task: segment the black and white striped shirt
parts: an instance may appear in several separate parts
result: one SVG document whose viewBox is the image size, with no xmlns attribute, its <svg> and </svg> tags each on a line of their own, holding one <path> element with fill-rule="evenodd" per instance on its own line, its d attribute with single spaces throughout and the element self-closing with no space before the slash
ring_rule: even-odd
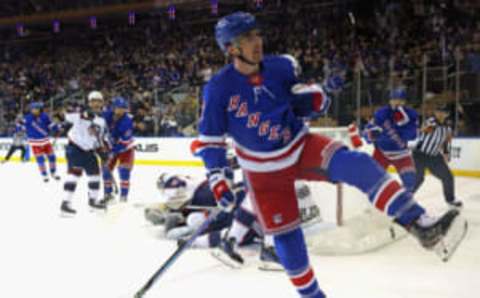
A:
<svg viewBox="0 0 480 298">
<path fill-rule="evenodd" d="M 451 128 L 445 123 L 440 123 L 435 117 L 431 117 L 425 122 L 424 127 L 431 127 L 431 131 L 422 131 L 419 137 L 419 142 L 417 143 L 416 150 L 428 155 L 435 156 L 442 153 L 446 153 L 445 150 L 448 140 L 451 134 Z"/>
</svg>

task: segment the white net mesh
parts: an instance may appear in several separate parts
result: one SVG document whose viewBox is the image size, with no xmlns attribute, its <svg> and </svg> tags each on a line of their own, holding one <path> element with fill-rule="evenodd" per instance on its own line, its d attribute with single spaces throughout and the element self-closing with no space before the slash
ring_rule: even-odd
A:
<svg viewBox="0 0 480 298">
<path fill-rule="evenodd" d="M 393 242 L 405 235 L 403 229 L 393 224 L 390 219 L 370 206 L 367 196 L 355 188 L 343 184 L 339 185 L 323 182 L 307 182 L 315 202 L 319 208 L 322 215 L 322 222 L 318 224 L 304 228 L 309 248 L 312 253 L 324 255 L 344 255 L 364 253 L 378 249 Z M 337 128 L 322 128 L 313 130 L 341 141 L 351 146 L 347 128 L 342 126 Z"/>
</svg>

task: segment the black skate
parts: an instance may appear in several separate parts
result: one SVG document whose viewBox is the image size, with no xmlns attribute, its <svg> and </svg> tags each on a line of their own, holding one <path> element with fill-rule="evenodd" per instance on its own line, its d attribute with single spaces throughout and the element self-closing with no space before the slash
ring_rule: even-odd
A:
<svg viewBox="0 0 480 298">
<path fill-rule="evenodd" d="M 111 193 L 107 193 L 106 195 L 105 193 L 103 200 L 102 198 L 101 203 L 105 205 L 105 206 L 112 203 L 114 201 L 114 197 Z"/>
<path fill-rule="evenodd" d="M 228 239 L 222 239 L 217 249 L 212 252 L 212 256 L 227 266 L 233 269 L 239 269 L 243 266 L 244 262 L 243 258 L 240 254 L 235 251 L 235 238 L 230 238 Z"/>
<path fill-rule="evenodd" d="M 43 182 L 48 183 L 49 181 L 49 179 L 46 175 L 43 179 Z"/>
<path fill-rule="evenodd" d="M 63 201 L 61 205 L 61 215 L 65 217 L 70 217 L 75 215 L 76 214 L 76 210 L 72 208 L 70 202 L 66 201 Z"/>
<path fill-rule="evenodd" d="M 106 206 L 102 201 L 98 201 L 98 202 L 93 199 L 89 199 L 89 205 L 93 210 L 97 210 L 102 211 L 100 210 L 106 211 Z"/>
<path fill-rule="evenodd" d="M 447 204 L 452 208 L 460 209 L 463 208 L 463 202 L 461 201 L 456 200 L 452 201 L 447 201 Z"/>
<path fill-rule="evenodd" d="M 428 250 L 434 250 L 439 257 L 445 262 L 449 260 L 463 240 L 467 232 L 468 226 L 467 222 L 463 218 L 459 217 L 460 211 L 456 209 L 451 209 L 431 224 L 425 225 L 420 225 L 417 220 L 410 228 L 409 232 L 416 237 L 424 248 Z"/>
<path fill-rule="evenodd" d="M 259 269 L 265 271 L 282 271 L 284 270 L 275 251 L 274 247 L 268 247 L 262 244 L 260 254 L 260 262 Z"/>
<path fill-rule="evenodd" d="M 52 173 L 51 176 L 54 180 L 59 181 L 61 178 L 59 175 Z"/>
<path fill-rule="evenodd" d="M 127 196 L 120 196 L 120 202 L 122 203 L 126 203 L 128 200 Z"/>
</svg>

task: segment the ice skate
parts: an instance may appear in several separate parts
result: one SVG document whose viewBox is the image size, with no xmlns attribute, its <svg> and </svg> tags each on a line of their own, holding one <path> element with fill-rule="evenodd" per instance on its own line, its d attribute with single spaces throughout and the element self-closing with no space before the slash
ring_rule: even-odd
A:
<svg viewBox="0 0 480 298">
<path fill-rule="evenodd" d="M 61 216 L 64 217 L 71 217 L 75 215 L 76 214 L 76 210 L 72 208 L 70 202 L 66 201 L 63 201 L 61 205 Z"/>
<path fill-rule="evenodd" d="M 275 251 L 274 247 L 262 245 L 259 258 L 260 258 L 260 264 L 258 268 L 261 270 L 266 271 L 282 271 L 284 270 L 281 264 Z"/>
<path fill-rule="evenodd" d="M 234 237 L 227 239 L 223 239 L 217 248 L 212 252 L 212 256 L 227 266 L 234 269 L 239 269 L 243 266 L 244 262 L 243 257 L 239 253 L 235 251 L 235 246 L 236 246 Z"/>
<path fill-rule="evenodd" d="M 115 198 L 114 197 L 111 193 L 107 193 L 109 194 L 105 194 L 103 199 L 101 201 L 102 204 L 107 205 L 111 204 L 113 203 Z"/>
<path fill-rule="evenodd" d="M 61 178 L 58 174 L 52 173 L 51 176 L 54 180 L 59 181 Z"/>
<path fill-rule="evenodd" d="M 98 202 L 93 199 L 89 199 L 89 205 L 92 209 L 93 210 L 106 211 L 106 206 L 102 201 L 98 201 Z"/>
<path fill-rule="evenodd" d="M 450 208 L 460 209 L 463 208 L 463 202 L 458 200 L 453 200 L 455 201 L 447 201 L 447 205 L 448 204 Z"/>
<path fill-rule="evenodd" d="M 466 220 L 459 216 L 460 214 L 459 210 L 455 209 L 451 209 L 437 219 L 426 218 L 422 218 L 416 221 L 409 229 L 410 233 L 416 237 L 422 246 L 428 250 L 434 250 L 437 255 L 445 262 L 449 260 L 456 250 L 466 235 L 468 227 Z"/>
</svg>

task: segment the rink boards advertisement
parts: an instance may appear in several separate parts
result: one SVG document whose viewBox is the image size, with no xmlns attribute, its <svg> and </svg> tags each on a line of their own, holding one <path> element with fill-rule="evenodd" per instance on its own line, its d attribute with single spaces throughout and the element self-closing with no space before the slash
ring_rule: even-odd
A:
<svg viewBox="0 0 480 298">
<path fill-rule="evenodd" d="M 193 138 L 136 138 L 136 146 L 135 165 L 163 166 L 201 167 L 203 163 L 191 154 L 190 147 Z M 480 138 L 455 138 L 452 143 L 452 149 L 451 160 L 449 164 L 454 171 L 456 175 L 467 176 L 480 177 Z M 54 148 L 60 163 L 65 162 L 64 153 L 67 140 L 62 138 L 54 141 Z M 11 138 L 0 138 L 0 159 L 3 159 L 11 145 Z M 19 161 L 19 151 L 11 159 L 15 161 Z M 366 151 L 372 151 L 367 146 Z"/>
</svg>

